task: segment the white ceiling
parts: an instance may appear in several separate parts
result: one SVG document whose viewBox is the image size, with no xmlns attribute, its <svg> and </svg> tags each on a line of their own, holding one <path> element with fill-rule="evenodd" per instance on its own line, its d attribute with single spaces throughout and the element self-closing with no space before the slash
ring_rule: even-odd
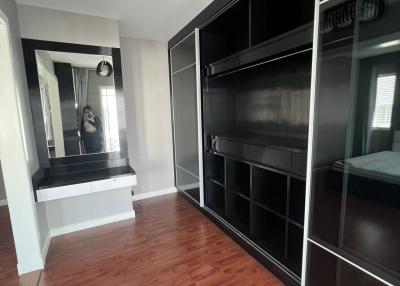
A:
<svg viewBox="0 0 400 286">
<path fill-rule="evenodd" d="M 120 20 L 120 32 L 121 36 L 167 41 L 214 0 L 112 0 L 46 0 L 16 0 L 17 3 L 60 10 L 97 16 Z"/>
<path fill-rule="evenodd" d="M 110 56 L 95 55 L 87 54 L 72 53 L 62 52 L 49 51 L 45 51 L 49 56 L 53 62 L 66 63 L 70 63 L 73 67 L 92 68 L 96 68 L 100 61 L 105 60 L 111 63 L 112 65 L 112 57 Z"/>
</svg>

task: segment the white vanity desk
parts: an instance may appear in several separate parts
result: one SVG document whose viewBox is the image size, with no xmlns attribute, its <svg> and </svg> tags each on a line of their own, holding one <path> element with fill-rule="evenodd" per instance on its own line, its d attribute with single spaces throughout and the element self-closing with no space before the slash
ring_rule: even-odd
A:
<svg viewBox="0 0 400 286">
<path fill-rule="evenodd" d="M 122 167 L 106 169 L 82 173 L 64 175 L 64 176 L 45 177 L 40 180 L 35 188 L 35 196 L 37 202 L 42 202 L 66 198 L 100 192 L 125 188 L 135 186 L 137 183 L 136 174 L 134 170 L 128 166 Z"/>
</svg>

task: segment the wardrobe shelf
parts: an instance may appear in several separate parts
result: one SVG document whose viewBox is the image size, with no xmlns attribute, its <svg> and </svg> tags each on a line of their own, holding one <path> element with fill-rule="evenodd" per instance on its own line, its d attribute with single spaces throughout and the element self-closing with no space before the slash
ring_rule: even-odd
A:
<svg viewBox="0 0 400 286">
<path fill-rule="evenodd" d="M 213 134 L 210 138 L 211 149 L 215 152 L 237 158 L 246 161 L 252 162 L 291 173 L 301 175 L 305 175 L 306 171 L 307 149 L 307 139 L 301 137 L 277 135 L 267 135 L 255 133 L 236 132 L 234 133 L 229 133 Z"/>
<path fill-rule="evenodd" d="M 225 185 L 222 183 L 210 177 L 207 177 L 208 180 L 217 185 L 223 188 L 225 188 Z"/>
<path fill-rule="evenodd" d="M 206 76 L 210 77 L 219 75 L 259 63 L 276 60 L 280 58 L 312 49 L 313 27 L 313 22 L 310 22 L 278 36 L 234 54 L 209 64 L 205 66 L 205 72 Z"/>
<path fill-rule="evenodd" d="M 268 212 L 273 215 L 282 219 L 285 219 L 285 216 L 274 210 L 263 204 L 256 201 L 254 201 L 253 204 L 262 209 Z"/>
</svg>

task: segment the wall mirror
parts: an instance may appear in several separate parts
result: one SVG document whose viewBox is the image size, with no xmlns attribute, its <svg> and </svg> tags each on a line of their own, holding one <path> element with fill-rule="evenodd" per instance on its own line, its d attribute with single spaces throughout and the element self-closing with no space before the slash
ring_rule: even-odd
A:
<svg viewBox="0 0 400 286">
<path fill-rule="evenodd" d="M 120 152 L 118 128 L 117 106 L 113 71 L 107 76 L 97 72 L 98 65 L 108 68 L 108 64 L 112 67 L 113 63 L 112 56 L 37 50 L 35 52 L 39 82 L 41 100 L 48 152 L 50 158 L 81 155 L 106 152 Z"/>
<path fill-rule="evenodd" d="M 114 48 L 45 41 L 27 39 L 23 39 L 23 46 L 33 119 L 36 144 L 40 167 L 46 167 L 91 162 L 105 161 L 127 158 L 126 128 L 124 99 L 122 91 L 122 75 L 120 53 L 120 49 Z"/>
</svg>

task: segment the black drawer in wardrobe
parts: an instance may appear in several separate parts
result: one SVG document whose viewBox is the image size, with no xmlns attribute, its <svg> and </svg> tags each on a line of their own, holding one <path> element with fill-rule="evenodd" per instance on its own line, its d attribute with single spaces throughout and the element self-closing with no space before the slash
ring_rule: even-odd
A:
<svg viewBox="0 0 400 286">
<path fill-rule="evenodd" d="M 216 135 L 215 141 L 213 141 L 213 147 L 217 152 L 234 156 L 250 161 L 262 164 L 269 166 L 287 170 L 291 169 L 291 152 L 287 150 L 274 148 L 270 148 L 253 144 L 248 144 L 235 140 L 226 139 Z"/>
</svg>

